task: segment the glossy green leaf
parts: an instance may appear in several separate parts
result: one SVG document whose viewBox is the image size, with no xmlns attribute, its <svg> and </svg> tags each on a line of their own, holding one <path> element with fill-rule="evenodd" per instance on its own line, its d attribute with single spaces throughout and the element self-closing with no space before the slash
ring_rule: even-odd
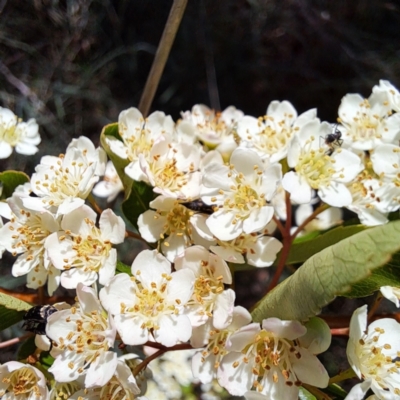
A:
<svg viewBox="0 0 400 400">
<path fill-rule="evenodd" d="M 299 242 L 294 242 L 290 250 L 286 264 L 296 264 L 304 262 L 317 253 L 330 246 L 339 242 L 344 239 L 367 229 L 367 227 L 360 225 L 353 225 L 345 227 L 341 226 L 330 230 L 323 234 L 316 237 L 314 236 L 307 236 L 308 240 L 304 240 L 301 236 Z"/>
<path fill-rule="evenodd" d="M 0 292 L 0 331 L 1 331 L 15 324 L 22 320 L 26 312 L 33 306 L 16 298 Z"/>
<path fill-rule="evenodd" d="M 118 260 L 117 261 L 116 269 L 117 273 L 127 273 L 128 275 L 132 275 L 131 268 L 131 267 L 125 264 Z"/>
<path fill-rule="evenodd" d="M 3 187 L 2 192 L 0 199 L 6 199 L 9 197 L 11 197 L 16 187 L 25 183 L 29 182 L 29 176 L 24 173 L 20 171 L 5 171 L 0 173 L 0 181 Z"/>
<path fill-rule="evenodd" d="M 280 284 L 260 301 L 252 313 L 254 321 L 260 321 L 269 317 L 276 317 L 286 320 L 298 320 L 303 321 L 319 313 L 322 307 L 331 302 L 336 296 L 350 291 L 352 287 L 366 279 L 373 271 L 386 265 L 391 259 L 393 254 L 400 251 L 400 221 L 395 221 L 382 226 L 371 228 L 351 236 L 319 252 L 306 261 L 295 273 Z"/>
<path fill-rule="evenodd" d="M 35 337 L 34 335 L 25 340 L 18 349 L 17 360 L 23 360 L 34 353 L 35 352 L 37 348 L 35 344 Z"/>
<path fill-rule="evenodd" d="M 47 370 L 51 367 L 54 362 L 54 358 L 48 353 L 50 352 L 42 352 L 40 358 L 40 363 L 42 367 L 46 370 Z"/>
<path fill-rule="evenodd" d="M 309 391 L 302 387 L 300 387 L 299 394 L 299 400 L 317 400 L 315 396 L 310 393 Z"/>
<path fill-rule="evenodd" d="M 138 227 L 137 222 L 138 218 L 141 214 L 149 209 L 149 204 L 156 196 L 152 188 L 143 182 L 137 182 L 135 181 L 132 186 L 129 195 L 126 199 L 122 204 L 122 210 L 126 218 L 131 222 L 133 226 Z"/>
</svg>

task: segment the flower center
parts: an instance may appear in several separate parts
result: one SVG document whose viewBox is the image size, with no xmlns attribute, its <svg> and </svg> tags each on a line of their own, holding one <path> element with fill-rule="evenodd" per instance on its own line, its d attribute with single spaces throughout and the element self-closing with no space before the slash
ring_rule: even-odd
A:
<svg viewBox="0 0 400 400">
<path fill-rule="evenodd" d="M 192 231 L 191 226 L 189 223 L 190 217 L 195 213 L 184 206 L 176 202 L 173 208 L 170 210 L 166 216 L 166 222 L 164 225 L 164 231 L 160 236 L 163 240 L 165 235 L 173 236 L 174 235 L 188 238 L 189 240 Z M 168 240 L 164 240 L 164 245 L 169 246 Z M 160 214 L 162 214 L 162 211 L 156 211 Z"/>
<path fill-rule="evenodd" d="M 77 384 L 79 383 L 73 382 L 67 382 L 65 383 L 56 383 L 56 385 L 51 395 L 50 400 L 65 400 L 69 399 L 72 395 L 81 389 L 80 385 Z"/>
<path fill-rule="evenodd" d="M 17 124 L 7 128 L 3 133 L 2 140 L 3 140 L 9 144 L 14 147 L 19 143 L 21 139 L 19 130 L 17 130 Z"/>
<path fill-rule="evenodd" d="M 304 178 L 305 178 L 310 187 L 317 190 L 318 188 L 329 186 L 332 179 L 332 175 L 336 172 L 333 166 L 334 166 L 335 160 L 330 157 L 322 147 L 317 150 L 311 150 L 307 152 L 303 150 L 295 169 L 298 174 Z M 340 152 L 340 149 L 336 150 Z"/>
<path fill-rule="evenodd" d="M 108 329 L 108 324 L 105 316 L 95 310 L 89 315 L 81 314 L 78 319 L 74 320 L 76 327 L 73 331 L 72 329 L 65 338 L 60 337 L 57 344 L 53 342 L 53 346 L 61 350 L 67 349 L 72 352 L 85 355 L 85 362 L 88 364 L 94 361 L 100 354 L 100 353 L 108 350 L 110 346 L 106 340 L 104 331 Z M 76 307 L 72 307 L 71 312 L 74 316 L 78 311 Z M 69 368 L 73 369 L 75 364 L 71 361 L 68 365 Z M 78 372 L 83 374 L 84 368 L 79 368 Z M 67 317 L 67 322 L 71 321 L 71 317 Z"/>
<path fill-rule="evenodd" d="M 391 345 L 387 343 L 380 346 L 377 345 L 380 335 L 386 333 L 384 329 L 377 327 L 372 332 L 368 332 L 358 343 L 357 350 L 360 362 L 360 368 L 363 378 L 366 379 L 370 378 L 377 382 L 377 384 L 385 390 L 393 393 L 398 396 L 400 395 L 400 387 L 394 387 L 391 383 L 387 384 L 385 380 L 391 381 L 400 374 L 400 366 L 397 360 L 399 358 L 400 354 L 397 354 L 397 358 L 394 360 L 389 356 L 385 355 L 385 350 L 391 350 Z"/>
<path fill-rule="evenodd" d="M 215 145 L 219 143 L 224 139 L 230 136 L 233 132 L 232 127 L 227 125 L 225 121 L 221 118 L 221 113 L 216 113 L 214 116 L 212 112 L 205 120 L 201 121 L 196 124 L 198 130 L 200 134 L 200 139 L 205 141 L 208 146 L 212 147 L 213 143 Z M 210 141 L 211 143 L 207 142 Z"/>
<path fill-rule="evenodd" d="M 194 285 L 193 300 L 188 302 L 189 306 L 195 303 L 202 305 L 204 309 L 199 313 L 202 315 L 206 314 L 210 318 L 212 317 L 212 313 L 215 301 L 215 297 L 223 292 L 224 288 L 222 276 L 216 277 L 214 275 L 215 268 L 209 265 L 207 261 L 201 261 L 202 269 L 202 274 L 196 280 Z"/>
<path fill-rule="evenodd" d="M 234 223 L 241 219 L 246 219 L 253 209 L 261 208 L 266 205 L 265 194 L 257 192 L 257 187 L 260 187 L 259 178 L 262 174 L 262 172 L 257 165 L 254 169 L 255 178 L 251 184 L 243 174 L 237 172 L 234 180 L 235 184 L 231 185 L 230 192 L 227 193 L 222 205 L 226 210 L 235 212 L 235 218 Z M 228 175 L 229 179 L 236 172 L 231 172 Z M 225 194 L 221 189 L 219 194 Z M 212 198 L 211 201 L 216 201 L 216 198 Z M 235 167 L 231 166 L 232 170 Z"/>
<path fill-rule="evenodd" d="M 154 139 L 149 139 L 151 132 L 147 129 L 142 129 L 139 135 L 133 135 L 128 137 L 124 137 L 123 132 L 120 132 L 123 139 L 127 147 L 127 155 L 130 161 L 137 161 L 139 158 L 139 154 L 143 154 L 147 158 L 154 143 Z"/>
<path fill-rule="evenodd" d="M 153 329 L 157 330 L 161 328 L 157 325 L 157 320 L 160 314 L 178 314 L 179 310 L 175 305 L 166 303 L 165 299 L 168 282 L 172 279 L 171 275 L 163 273 L 162 276 L 163 279 L 158 283 L 152 282 L 148 285 L 143 285 L 141 281 L 141 273 L 139 269 L 131 278 L 136 287 L 135 293 L 136 297 L 136 304 L 128 309 L 123 302 L 121 305 L 121 314 L 127 313 L 140 314 L 145 317 L 146 321 L 141 327 L 141 329 Z M 175 301 L 178 305 L 182 303 L 177 298 Z"/>
<path fill-rule="evenodd" d="M 275 337 L 272 333 L 262 329 L 255 339 L 254 342 L 245 347 L 242 351 L 244 355 L 243 360 L 245 364 L 252 362 L 252 372 L 254 377 L 253 388 L 260 392 L 264 389 L 263 381 L 267 379 L 270 382 L 280 385 L 280 380 L 284 378 L 284 384 L 288 386 L 300 386 L 301 382 L 297 378 L 291 364 L 290 355 L 300 359 L 301 355 L 291 341 Z M 237 368 L 240 364 L 237 360 L 232 366 Z"/>
<path fill-rule="evenodd" d="M 188 176 L 186 172 L 182 171 L 177 168 L 177 160 L 174 158 L 170 159 L 167 157 L 163 157 L 159 155 L 155 155 L 153 161 L 150 166 L 155 182 L 155 186 L 160 188 L 167 189 L 174 191 L 178 191 L 182 189 L 188 182 Z M 189 168 L 189 172 L 193 172 L 195 167 L 191 164 Z"/>
<path fill-rule="evenodd" d="M 226 330 L 221 331 L 216 329 L 209 332 L 209 339 L 208 343 L 206 347 L 202 352 L 202 356 L 201 361 L 203 363 L 205 362 L 207 357 L 212 354 L 215 358 L 214 368 L 218 370 L 222 357 L 228 353 L 225 346 L 228 336 L 229 332 Z"/>
<path fill-rule="evenodd" d="M 65 232 L 70 235 L 74 243 L 72 248 L 76 253 L 71 264 L 67 264 L 63 267 L 66 269 L 75 268 L 80 268 L 85 272 L 98 272 L 104 264 L 104 260 L 108 257 L 112 246 L 110 240 L 103 240 L 101 237 L 101 232 L 98 228 L 94 226 L 94 222 L 87 218 L 86 217 L 85 222 L 89 227 L 91 231 L 91 234 L 85 237 L 78 234 L 74 234 L 69 231 Z M 66 258 L 65 263 L 69 262 Z"/>
<path fill-rule="evenodd" d="M 16 233 L 12 237 L 13 240 L 18 240 L 14 247 L 19 247 L 24 249 L 29 252 L 35 252 L 36 255 L 38 251 L 43 251 L 43 245 L 45 240 L 50 233 L 49 231 L 43 228 L 42 221 L 40 216 L 21 209 L 20 211 L 22 216 L 26 218 L 25 224 L 21 225 L 16 228 Z M 9 221 L 14 224 L 17 222 L 15 216 Z M 33 255 L 28 256 L 28 260 L 33 260 Z M 15 230 L 14 226 L 10 225 L 10 230 Z"/>
<path fill-rule="evenodd" d="M 264 153 L 269 154 L 274 154 L 278 151 L 287 146 L 289 142 L 293 135 L 293 130 L 286 126 L 285 127 L 286 123 L 285 119 L 277 123 L 281 129 L 278 130 L 269 125 L 264 125 L 269 121 L 274 124 L 274 118 L 267 115 L 263 117 L 259 117 L 258 125 L 260 129 L 258 133 L 254 138 L 249 133 L 248 139 L 252 141 L 256 149 Z"/>
<path fill-rule="evenodd" d="M 40 392 L 37 384 L 38 378 L 31 368 L 26 367 L 22 367 L 12 372 L 1 380 L 5 385 L 8 385 L 7 390 L 9 392 L 13 392 L 16 396 L 33 392 L 35 396 L 40 396 Z M 5 390 L 0 391 L 0 396 L 3 396 L 5 394 Z"/>
<path fill-rule="evenodd" d="M 37 190 L 46 192 L 49 196 L 45 196 L 41 199 L 45 205 L 47 203 L 51 206 L 58 206 L 66 199 L 73 197 L 84 198 L 80 191 L 82 191 L 80 185 L 83 180 L 88 180 L 84 175 L 88 165 L 83 162 L 74 160 L 67 166 L 62 165 L 63 154 L 60 154 L 59 158 L 61 159 L 57 161 L 58 168 L 52 165 L 49 169 L 49 173 L 44 174 L 44 181 L 42 182 L 38 180 L 34 182 Z"/>
</svg>

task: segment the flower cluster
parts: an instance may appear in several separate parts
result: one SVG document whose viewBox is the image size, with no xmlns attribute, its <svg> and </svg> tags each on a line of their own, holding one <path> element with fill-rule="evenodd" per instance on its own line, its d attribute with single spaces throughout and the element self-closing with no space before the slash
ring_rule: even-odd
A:
<svg viewBox="0 0 400 400">
<path fill-rule="evenodd" d="M 337 124 L 320 121 L 314 108 L 300 115 L 288 101 L 272 101 L 262 117 L 249 116 L 232 106 L 219 113 L 200 104 L 183 113 L 178 122 L 158 111 L 145 118 L 136 107 L 120 112 L 117 131 L 103 137 L 102 141 L 112 161 L 107 162 L 106 152 L 84 137 L 72 140 L 63 155 L 43 157 L 28 183 L 18 187 L 0 208 L 0 214 L 9 221 L 0 225 L 0 255 L 6 250 L 17 258 L 11 271 L 14 276 L 27 275 L 27 287 L 36 289 L 46 284 L 51 296 L 60 285 L 66 289 L 76 289 L 75 304 L 56 304 L 52 314 L 43 322 L 46 334 L 36 336 L 36 345 L 44 351 L 49 351 L 54 360 L 47 373 L 55 377 L 49 387 L 42 372 L 28 364 L 10 362 L 0 366 L 0 397 L 32 399 L 127 399 L 144 398 L 149 370 L 129 346 L 146 346 L 149 359 L 169 350 L 191 349 L 193 378 L 182 379 L 182 385 L 193 379 L 206 386 L 216 382 L 234 396 L 245 396 L 249 399 L 297 399 L 301 385 L 327 388 L 330 376 L 316 356 L 329 347 L 331 334 L 326 322 L 283 320 L 271 317 L 253 322 L 249 311 L 235 304 L 232 272 L 236 263 L 270 268 L 283 247 L 275 232 L 279 227 L 282 241 L 290 246 L 296 235 L 327 229 L 341 222 L 343 207 L 355 212 L 364 225 L 384 224 L 389 213 L 400 209 L 400 93 L 388 82 L 381 80 L 367 100 L 356 94 L 345 95 L 339 108 Z M 379 400 L 400 396 L 399 370 L 397 360 L 400 349 L 391 336 L 400 334 L 397 322 L 383 320 L 373 323 L 367 330 L 363 310 L 356 312 L 351 322 L 348 355 L 355 373 L 365 381 L 349 392 L 349 400 L 361 398 L 370 387 Z M 39 143 L 32 122 L 18 123 L 8 110 L 0 109 L 0 158 L 15 145 L 17 152 Z M 90 194 L 106 198 L 112 203 L 123 190 L 128 201 L 147 190 L 133 219 L 126 210 L 132 202 L 124 202 L 126 219 L 138 229 L 134 232 L 126 231 L 125 221 L 110 209 L 100 210 Z M 123 243 L 127 236 L 138 238 L 157 249 L 138 251 L 130 267 L 118 265 L 117 245 Z M 398 288 L 382 287 L 382 294 L 399 305 Z M 291 204 L 296 206 L 296 221 L 300 228 L 284 229 L 283 222 L 292 219 Z M 318 219 L 309 220 L 315 205 L 322 205 Z"/>
</svg>

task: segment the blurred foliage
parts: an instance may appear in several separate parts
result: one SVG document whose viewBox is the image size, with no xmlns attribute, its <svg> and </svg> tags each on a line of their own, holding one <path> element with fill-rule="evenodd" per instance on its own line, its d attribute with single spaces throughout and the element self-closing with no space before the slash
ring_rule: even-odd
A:
<svg viewBox="0 0 400 400">
<path fill-rule="evenodd" d="M 325 0 L 229 0 L 223 1 L 199 0 L 189 2 L 152 108 L 160 109 L 178 119 L 180 112 L 200 102 L 219 108 L 234 104 L 249 114 L 262 115 L 271 99 L 289 99 L 300 112 L 317 106 L 321 117 L 334 122 L 341 97 L 349 92 L 359 92 L 367 96 L 378 79 L 387 79 L 400 87 L 400 7 L 397 1 L 338 0 L 334 2 Z M 43 140 L 40 153 L 26 161 L 15 156 L 7 163 L 30 172 L 43 154 L 57 154 L 64 151 L 71 138 L 84 134 L 98 143 L 102 126 L 117 120 L 119 111 L 137 105 L 172 2 L 168 0 L 0 0 L 0 104 L 11 109 L 23 118 L 35 117 L 40 125 Z"/>
</svg>

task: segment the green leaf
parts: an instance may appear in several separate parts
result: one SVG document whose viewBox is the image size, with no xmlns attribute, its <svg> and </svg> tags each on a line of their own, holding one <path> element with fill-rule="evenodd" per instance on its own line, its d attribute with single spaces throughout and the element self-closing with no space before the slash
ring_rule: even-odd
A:
<svg viewBox="0 0 400 400">
<path fill-rule="evenodd" d="M 55 359 L 51 356 L 49 352 L 42 352 L 40 358 L 40 363 L 46 370 L 50 368 L 53 364 Z"/>
<path fill-rule="evenodd" d="M 25 183 L 29 182 L 29 176 L 24 173 L 20 171 L 5 171 L 0 173 L 0 181 L 3 186 L 2 195 L 1 193 L 0 199 L 6 199 L 11 197 L 16 187 Z"/>
<path fill-rule="evenodd" d="M 6 294 L 4 293 L 0 293 L 0 306 L 3 306 L 8 309 L 17 311 L 21 311 L 25 312 L 32 308 L 32 305 L 14 297 Z"/>
<path fill-rule="evenodd" d="M 16 298 L 0 292 L 0 331 L 1 331 L 15 324 L 22 320 L 26 312 L 33 306 Z"/>
<path fill-rule="evenodd" d="M 125 191 L 129 191 L 132 185 L 132 179 L 127 176 L 124 171 L 125 167 L 130 163 L 129 159 L 123 159 L 116 155 L 112 152 L 106 139 L 113 141 L 116 140 L 122 141 L 118 129 L 118 123 L 114 123 L 105 126 L 102 131 L 100 138 L 101 144 L 107 154 L 109 158 L 112 162 L 123 184 Z"/>
<path fill-rule="evenodd" d="M 366 278 L 359 283 L 357 283 L 351 288 L 350 292 L 344 294 L 345 297 L 355 298 L 364 297 L 372 294 L 376 291 L 380 289 L 381 286 L 387 286 L 400 287 L 400 253 L 393 254 L 392 260 L 385 265 L 384 268 L 380 268 L 372 271 L 371 275 Z"/>
<path fill-rule="evenodd" d="M 309 392 L 309 391 L 302 387 L 300 387 L 299 394 L 299 399 L 302 400 L 316 400 L 316 397 Z"/>
<path fill-rule="evenodd" d="M 35 344 L 35 337 L 34 335 L 25 340 L 18 349 L 17 360 L 22 360 L 33 354 L 36 350 L 37 348 Z"/>
<path fill-rule="evenodd" d="M 330 384 L 327 389 L 324 389 L 328 392 L 336 396 L 335 398 L 338 399 L 345 399 L 348 393 L 339 386 L 340 385 L 334 384 Z"/>
<path fill-rule="evenodd" d="M 310 236 L 307 235 L 308 240 L 304 240 L 301 236 L 299 241 L 294 242 L 290 250 L 286 264 L 296 264 L 304 262 L 315 254 L 332 245 L 335 244 L 344 239 L 367 229 L 367 227 L 360 225 L 352 225 L 345 227 L 341 226 L 330 230 L 323 234 L 316 237 Z"/>
<path fill-rule="evenodd" d="M 133 226 L 138 227 L 137 222 L 139 215 L 148 210 L 149 208 L 149 204 L 156 196 L 152 188 L 143 182 L 137 182 L 135 181 L 132 186 L 128 197 L 122 204 L 122 210 L 126 218 L 131 222 Z"/>
<path fill-rule="evenodd" d="M 385 225 L 368 229 L 351 236 L 332 246 L 326 248 L 309 259 L 291 276 L 281 283 L 263 298 L 252 312 L 253 320 L 257 322 L 269 317 L 276 317 L 286 320 L 296 320 L 303 321 L 318 314 L 323 306 L 331 302 L 336 296 L 350 291 L 352 287 L 361 282 L 375 270 L 387 264 L 391 259 L 393 254 L 400 250 L 400 220 Z"/>
<path fill-rule="evenodd" d="M 126 273 L 131 276 L 132 275 L 131 268 L 131 267 L 125 264 L 118 260 L 117 261 L 116 269 L 117 273 Z"/>
</svg>

